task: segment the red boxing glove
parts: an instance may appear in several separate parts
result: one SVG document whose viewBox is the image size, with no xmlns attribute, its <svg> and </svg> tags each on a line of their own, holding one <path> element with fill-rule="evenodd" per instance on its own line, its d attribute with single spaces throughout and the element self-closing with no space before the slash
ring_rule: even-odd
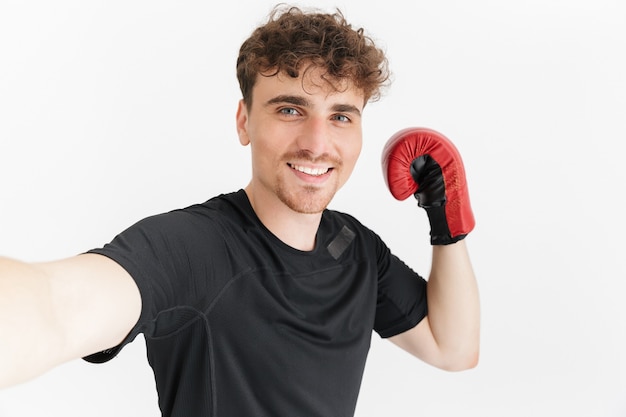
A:
<svg viewBox="0 0 626 417">
<path fill-rule="evenodd" d="M 418 201 L 418 205 L 426 210 L 431 228 L 431 245 L 444 245 L 456 242 L 464 238 L 476 226 L 471 208 L 463 163 L 459 152 L 450 140 L 434 130 L 423 128 L 406 128 L 393 135 L 385 145 L 382 155 L 382 165 L 385 181 L 392 195 L 398 200 L 404 200 L 413 194 Z"/>
</svg>

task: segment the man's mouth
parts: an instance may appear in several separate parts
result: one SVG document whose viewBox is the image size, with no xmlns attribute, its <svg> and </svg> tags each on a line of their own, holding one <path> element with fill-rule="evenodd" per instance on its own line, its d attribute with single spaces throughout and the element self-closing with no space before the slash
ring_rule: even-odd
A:
<svg viewBox="0 0 626 417">
<path fill-rule="evenodd" d="M 332 168 L 327 167 L 323 168 L 313 168 L 289 163 L 288 165 L 293 169 L 300 172 L 313 176 L 320 176 L 325 174 L 329 172 Z"/>
</svg>

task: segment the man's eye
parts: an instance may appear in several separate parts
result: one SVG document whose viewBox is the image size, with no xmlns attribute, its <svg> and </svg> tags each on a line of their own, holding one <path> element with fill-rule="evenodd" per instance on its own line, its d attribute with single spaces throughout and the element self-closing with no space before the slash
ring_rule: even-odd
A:
<svg viewBox="0 0 626 417">
<path fill-rule="evenodd" d="M 346 123 L 350 122 L 351 119 L 345 115 L 341 114 L 336 114 L 338 115 L 333 116 L 333 119 L 337 121 Z"/>
<path fill-rule="evenodd" d="M 299 113 L 295 108 L 287 107 L 283 108 L 282 108 L 278 111 L 282 114 L 287 115 L 298 115 Z"/>
</svg>

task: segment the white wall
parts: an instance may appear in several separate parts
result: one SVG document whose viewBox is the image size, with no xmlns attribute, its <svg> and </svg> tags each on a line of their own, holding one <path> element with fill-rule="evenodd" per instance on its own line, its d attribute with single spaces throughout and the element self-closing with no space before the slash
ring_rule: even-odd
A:
<svg viewBox="0 0 626 417">
<path fill-rule="evenodd" d="M 626 416 L 626 284 L 623 143 L 626 138 L 626 7 L 622 1 L 421 1 L 389 0 L 381 2 L 315 0 L 320 7 L 339 6 L 356 26 L 363 26 L 387 49 L 396 80 L 390 92 L 379 102 L 366 107 L 365 146 L 353 178 L 334 202 L 334 207 L 351 212 L 380 233 L 394 251 L 424 275 L 428 273 L 430 252 L 426 216 L 412 201 L 397 202 L 386 192 L 380 171 L 380 150 L 389 136 L 403 127 L 418 125 L 439 130 L 455 141 L 465 160 L 477 228 L 467 239 L 480 285 L 482 304 L 482 358 L 477 369 L 462 373 L 446 373 L 427 366 L 374 335 L 356 417 L 391 416 Z M 237 49 L 255 25 L 263 21 L 273 2 L 252 0 L 216 4 L 206 1 L 2 1 L 0 7 L 0 254 L 27 260 L 44 260 L 71 255 L 102 244 L 131 223 L 147 215 L 201 201 L 215 194 L 243 187 L 249 178 L 248 149 L 238 145 L 233 119 L 239 94 L 233 68 Z M 59 367 L 36 380 L 0 392 L 0 416 L 157 416 L 156 395 L 142 340 L 137 340 L 106 366 L 76 361 Z"/>
</svg>

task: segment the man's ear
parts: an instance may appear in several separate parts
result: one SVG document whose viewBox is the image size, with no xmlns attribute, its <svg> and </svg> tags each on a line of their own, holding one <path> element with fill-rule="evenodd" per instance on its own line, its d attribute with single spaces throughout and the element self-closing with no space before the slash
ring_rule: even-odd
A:
<svg viewBox="0 0 626 417">
<path fill-rule="evenodd" d="M 248 113 L 246 105 L 243 99 L 241 99 L 238 104 L 238 107 L 236 117 L 236 125 L 240 143 L 244 146 L 247 146 L 250 142 L 247 130 Z"/>
</svg>

